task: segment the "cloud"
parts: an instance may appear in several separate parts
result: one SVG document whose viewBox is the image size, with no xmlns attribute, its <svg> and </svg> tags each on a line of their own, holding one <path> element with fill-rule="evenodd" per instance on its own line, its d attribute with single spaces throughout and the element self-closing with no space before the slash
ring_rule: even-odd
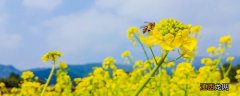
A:
<svg viewBox="0 0 240 96">
<path fill-rule="evenodd" d="M 23 5 L 27 7 L 27 8 L 44 10 L 51 11 L 55 9 L 55 8 L 61 4 L 62 4 L 63 1 L 61 0 L 23 0 Z"/>
<path fill-rule="evenodd" d="M 21 37 L 19 35 L 15 34 L 9 34 L 1 32 L 0 33 L 0 43 L 1 51 L 5 49 L 5 50 L 8 49 L 9 50 L 10 49 L 14 49 L 18 47 L 20 45 L 21 41 Z"/>
<path fill-rule="evenodd" d="M 8 33 L 5 25 L 8 20 L 8 15 L 4 13 L 0 14 L 0 51 L 6 51 L 4 50 L 14 49 L 19 47 L 21 42 L 21 36 L 17 34 L 13 33 Z"/>
<path fill-rule="evenodd" d="M 130 26 L 131 22 L 125 18 L 121 17 L 108 13 L 102 13 L 95 9 L 93 9 L 83 13 L 75 13 L 57 17 L 49 20 L 44 23 L 44 29 L 49 30 L 47 34 L 48 34 L 46 41 L 48 44 L 48 48 L 51 49 L 57 49 L 62 51 L 66 54 L 80 54 L 80 57 L 85 58 L 81 62 L 87 61 L 89 62 L 93 62 L 91 58 L 90 57 L 98 57 L 93 61 L 99 60 L 99 57 L 103 58 L 104 57 L 108 56 L 113 55 L 121 49 L 125 47 L 126 46 L 122 46 L 124 42 L 128 42 L 126 35 L 127 28 Z M 86 59 L 84 56 L 90 56 Z"/>
<path fill-rule="evenodd" d="M 239 40 L 236 35 L 239 28 L 235 26 L 237 26 L 237 21 L 235 21 L 231 18 L 237 19 L 240 14 L 231 11 L 238 7 L 235 2 L 231 2 L 219 1 L 216 6 L 216 2 L 210 1 L 194 1 L 188 0 L 180 1 L 158 0 L 144 0 L 140 1 L 136 0 L 97 0 L 90 9 L 88 9 L 83 13 L 79 13 L 77 12 L 57 17 L 50 19 L 44 23 L 46 30 L 50 30 L 46 41 L 49 49 L 57 49 L 61 50 L 65 53 L 69 54 L 81 53 L 80 57 L 84 58 L 83 54 L 84 55 L 88 55 L 95 58 L 96 54 L 104 54 L 100 56 L 105 56 L 113 54 L 120 54 L 120 50 L 121 51 L 130 47 L 125 46 L 128 46 L 129 42 L 125 36 L 127 28 L 131 26 L 136 26 L 140 25 L 145 21 L 154 21 L 158 22 L 159 19 L 173 17 L 187 23 L 191 23 L 201 25 L 203 26 L 202 33 L 203 37 L 199 43 L 199 55 L 206 55 L 205 51 L 207 47 L 218 44 L 218 40 L 221 36 L 226 35 L 233 35 L 234 44 Z M 88 58 L 83 59 L 83 61 L 90 61 L 90 59 Z M 239 46 L 233 46 L 235 51 Z M 233 55 L 239 55 L 233 52 L 232 51 Z"/>
<path fill-rule="evenodd" d="M 136 0 L 96 0 L 95 5 L 98 9 L 106 11 L 112 13 L 117 14 L 120 16 L 134 19 L 134 20 L 143 22 L 144 21 L 153 21 L 157 22 L 163 18 L 175 18 L 187 23 L 197 24 L 202 26 L 202 38 L 199 43 L 199 50 L 200 55 L 206 54 L 205 49 L 210 46 L 218 44 L 218 40 L 221 36 L 226 35 L 232 35 L 233 40 L 233 44 L 237 44 L 231 48 L 236 51 L 231 54 L 238 55 L 240 51 L 236 50 L 240 48 L 240 47 L 236 46 L 240 39 L 238 38 L 240 31 L 239 23 L 240 17 L 239 19 L 240 13 L 235 11 L 240 8 L 238 0 L 224 1 L 226 0 L 213 1 L 199 0 L 201 1 L 191 0 L 154 0 L 140 0 L 142 1 Z M 110 3 L 104 3 L 106 2 L 112 2 Z"/>
</svg>

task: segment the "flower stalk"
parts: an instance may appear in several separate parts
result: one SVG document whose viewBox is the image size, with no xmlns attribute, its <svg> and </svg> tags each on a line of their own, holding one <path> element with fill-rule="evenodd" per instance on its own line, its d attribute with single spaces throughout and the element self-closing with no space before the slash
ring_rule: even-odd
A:
<svg viewBox="0 0 240 96">
<path fill-rule="evenodd" d="M 41 96 L 43 96 L 44 93 L 47 87 L 50 82 L 54 72 L 55 66 L 55 62 L 54 60 L 52 66 L 51 71 L 47 80 L 46 84 L 45 84 L 43 89 L 41 93 Z"/>
<path fill-rule="evenodd" d="M 143 50 L 147 60 L 149 60 L 149 56 L 148 56 L 145 48 L 143 44 L 137 36 L 135 33 L 134 35 L 136 39 L 139 43 L 142 49 Z"/>
<path fill-rule="evenodd" d="M 154 68 L 151 72 L 149 77 L 146 79 L 145 80 L 137 90 L 134 95 L 134 96 L 138 96 L 140 93 L 144 88 L 150 80 L 155 74 L 164 61 L 168 54 L 168 51 L 165 51 L 160 61 L 157 65 L 155 68 L 154 66 Z"/>
</svg>

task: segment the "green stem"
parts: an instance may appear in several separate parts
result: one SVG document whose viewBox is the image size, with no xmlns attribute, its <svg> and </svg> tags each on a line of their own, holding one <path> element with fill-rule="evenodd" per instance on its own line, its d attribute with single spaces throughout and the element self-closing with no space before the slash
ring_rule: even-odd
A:
<svg viewBox="0 0 240 96">
<path fill-rule="evenodd" d="M 134 63 L 132 59 L 131 59 L 129 55 L 127 58 L 129 61 L 131 65 L 134 65 Z M 132 66 L 133 70 L 134 68 L 134 66 Z"/>
<path fill-rule="evenodd" d="M 220 64 L 222 71 L 224 77 L 225 75 L 225 68 L 224 68 L 222 63 L 220 63 Z M 220 60 L 221 60 L 221 59 L 220 58 Z"/>
<path fill-rule="evenodd" d="M 154 67 L 154 68 L 151 72 L 149 77 L 144 81 L 135 93 L 135 95 L 133 96 L 138 96 L 140 93 L 150 80 L 155 74 L 156 72 L 162 64 L 167 56 L 168 52 L 167 50 L 166 52 L 164 52 L 163 56 L 160 61 L 159 64 L 158 63 L 156 67 Z"/>
<path fill-rule="evenodd" d="M 44 96 L 43 95 L 47 87 L 50 82 L 51 79 L 54 72 L 55 66 L 55 62 L 54 60 L 52 66 L 51 71 L 47 80 L 46 84 L 44 85 L 44 89 L 42 91 L 40 96 Z"/>
<path fill-rule="evenodd" d="M 232 63 L 231 62 L 224 76 L 225 79 L 228 75 L 232 67 Z"/>
<path fill-rule="evenodd" d="M 188 96 L 188 84 L 184 85 L 186 86 L 184 91 L 185 95 L 186 96 Z M 187 81 L 188 79 L 188 74 L 186 77 Z"/>
<path fill-rule="evenodd" d="M 149 58 L 147 54 L 146 50 L 144 46 L 140 40 L 136 35 L 135 33 L 134 35 L 135 37 L 138 42 L 139 42 L 142 49 L 143 50 L 147 60 L 149 60 Z"/>
<path fill-rule="evenodd" d="M 157 65 L 157 59 L 156 61 L 155 55 L 151 47 L 150 46 L 150 50 L 153 56 L 155 62 Z"/>
<path fill-rule="evenodd" d="M 216 68 L 215 71 L 218 67 L 221 68 L 223 76 L 224 76 L 225 70 L 222 65 L 221 62 L 222 56 L 218 56 L 220 57 L 217 57 L 218 61 L 216 65 Z"/>
<path fill-rule="evenodd" d="M 219 62 L 218 62 L 221 68 L 223 76 L 225 76 L 225 68 L 223 67 L 223 63 L 221 62 L 222 56 L 219 56 L 218 60 L 219 58 Z M 226 47 L 227 46 L 223 47 L 224 53 L 226 51 Z M 221 54 L 224 55 L 224 54 L 225 53 Z"/>
<path fill-rule="evenodd" d="M 179 59 L 181 59 L 181 57 L 185 54 L 183 54 L 178 57 L 172 60 L 169 60 L 168 62 L 164 62 L 167 63 L 173 62 Z"/>
<path fill-rule="evenodd" d="M 129 61 L 129 63 L 133 65 L 134 64 L 130 56 L 127 56 L 127 58 Z"/>
</svg>

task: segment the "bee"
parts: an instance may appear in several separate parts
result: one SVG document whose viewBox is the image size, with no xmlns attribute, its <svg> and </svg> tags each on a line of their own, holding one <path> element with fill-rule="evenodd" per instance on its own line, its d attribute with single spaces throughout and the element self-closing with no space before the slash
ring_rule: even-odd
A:
<svg viewBox="0 0 240 96">
<path fill-rule="evenodd" d="M 142 30 L 143 30 L 143 34 L 145 34 L 147 31 L 149 33 L 150 32 L 154 29 L 155 25 L 155 23 L 153 22 L 143 22 L 145 23 L 149 23 L 147 25 L 141 26 Z"/>
</svg>

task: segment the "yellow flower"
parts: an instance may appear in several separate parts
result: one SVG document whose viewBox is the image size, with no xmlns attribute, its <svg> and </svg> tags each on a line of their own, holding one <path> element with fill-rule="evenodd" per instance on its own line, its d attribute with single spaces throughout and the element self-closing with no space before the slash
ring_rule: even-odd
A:
<svg viewBox="0 0 240 96">
<path fill-rule="evenodd" d="M 57 61 L 59 57 L 63 56 L 64 55 L 60 52 L 56 51 L 51 51 L 42 56 L 42 61 L 44 62 L 48 62 L 46 61 L 51 60 L 55 62 Z"/>
<path fill-rule="evenodd" d="M 183 57 L 186 58 L 190 59 L 194 57 L 195 55 L 196 54 L 192 51 L 183 51 Z"/>
<path fill-rule="evenodd" d="M 77 84 L 81 82 L 82 79 L 80 78 L 74 78 L 74 82 Z"/>
<path fill-rule="evenodd" d="M 121 54 L 122 58 L 127 57 L 131 55 L 130 51 L 125 51 Z"/>
<path fill-rule="evenodd" d="M 234 60 L 234 58 L 235 57 L 231 56 L 227 58 L 227 61 L 230 62 Z"/>
<path fill-rule="evenodd" d="M 217 63 L 215 59 L 214 62 L 212 59 L 208 58 L 202 58 L 201 61 L 201 63 L 209 66 L 214 65 Z"/>
<path fill-rule="evenodd" d="M 196 49 L 197 45 L 197 41 L 194 35 L 193 34 L 192 36 L 193 32 L 197 32 L 200 30 L 200 26 L 192 26 L 188 24 L 186 25 L 181 22 L 177 20 L 173 19 L 169 18 L 171 19 L 164 19 L 162 20 L 158 23 L 156 23 L 154 28 L 151 33 L 152 34 L 148 34 L 148 36 L 142 35 L 140 35 L 140 40 L 149 47 L 156 45 L 160 45 L 160 46 L 162 49 L 170 51 L 176 48 L 180 48 L 181 50 L 188 51 L 192 51 Z"/>
<path fill-rule="evenodd" d="M 170 68 L 174 66 L 175 65 L 174 62 L 169 62 L 167 66 L 168 67 Z"/>
<path fill-rule="evenodd" d="M 191 27 L 191 30 L 189 31 L 194 32 L 199 32 L 201 28 L 201 26 L 195 26 Z"/>
<path fill-rule="evenodd" d="M 207 51 L 209 53 L 214 53 L 216 49 L 216 47 L 214 46 L 212 46 L 208 48 Z"/>
<path fill-rule="evenodd" d="M 99 67 L 95 68 L 94 67 L 93 74 L 97 75 L 100 74 L 101 74 L 105 71 L 101 68 L 97 68 Z"/>
<path fill-rule="evenodd" d="M 240 69 L 238 69 L 236 73 L 239 75 L 240 75 Z"/>
<path fill-rule="evenodd" d="M 59 63 L 59 68 L 62 69 L 66 69 L 68 66 L 66 63 L 62 62 Z"/>
<path fill-rule="evenodd" d="M 148 69 L 152 67 L 151 66 L 150 60 L 149 62 L 148 60 L 144 62 L 144 69 Z"/>
<path fill-rule="evenodd" d="M 166 68 L 167 66 L 166 62 L 165 64 L 164 62 L 162 65 L 163 68 Z"/>
<path fill-rule="evenodd" d="M 219 41 L 221 46 L 223 44 L 228 48 L 230 48 L 232 45 L 231 46 L 232 40 L 230 35 L 225 36 L 221 37 Z"/>
<path fill-rule="evenodd" d="M 143 62 L 142 60 L 139 60 L 135 62 L 134 66 L 137 67 L 142 67 L 144 63 Z"/>
<path fill-rule="evenodd" d="M 144 44 L 149 48 L 155 46 L 153 45 L 154 41 L 152 40 L 154 40 L 153 36 L 145 37 L 147 36 L 141 35 L 139 37 L 140 41 Z"/>
<path fill-rule="evenodd" d="M 24 72 L 23 72 L 21 77 L 25 80 L 28 79 L 30 79 L 34 77 L 34 73 L 30 71 L 26 71 Z"/>
<path fill-rule="evenodd" d="M 11 93 L 17 93 L 18 91 L 18 89 L 16 88 L 12 88 L 11 91 Z"/>
<path fill-rule="evenodd" d="M 188 39 L 183 41 L 184 44 L 180 47 L 182 50 L 190 51 L 190 52 L 196 49 L 197 45 L 197 40 L 194 38 L 188 38 Z"/>
<path fill-rule="evenodd" d="M 1 88 L 5 87 L 5 83 L 1 82 L 0 83 L 0 88 Z"/>
<path fill-rule="evenodd" d="M 136 41 L 134 39 L 135 36 L 140 34 L 140 32 L 138 28 L 134 26 L 135 27 L 130 27 L 128 30 L 127 35 L 128 39 L 132 41 L 134 44 L 135 47 L 136 45 Z"/>
<path fill-rule="evenodd" d="M 115 61 L 115 59 L 111 57 L 106 57 L 108 58 L 105 58 L 102 64 L 102 67 L 105 69 L 110 69 L 108 68 L 116 69 L 116 66 L 114 65 Z"/>
<path fill-rule="evenodd" d="M 223 48 L 219 47 L 217 49 L 218 53 L 219 51 L 222 55 L 223 54 L 225 50 Z"/>
<path fill-rule="evenodd" d="M 168 50 L 172 50 L 173 48 L 173 46 L 171 46 L 172 41 L 174 40 L 174 36 L 170 33 L 168 34 L 167 34 L 163 37 L 164 41 L 165 42 L 161 42 L 160 44 L 163 49 Z"/>
<path fill-rule="evenodd" d="M 238 69 L 236 73 L 238 74 L 235 76 L 236 80 L 237 78 L 240 83 L 240 69 Z"/>
<path fill-rule="evenodd" d="M 224 36 L 220 38 L 219 42 L 222 43 L 228 43 L 232 41 L 230 40 L 232 40 L 230 35 L 226 35 L 228 36 Z"/>
</svg>

